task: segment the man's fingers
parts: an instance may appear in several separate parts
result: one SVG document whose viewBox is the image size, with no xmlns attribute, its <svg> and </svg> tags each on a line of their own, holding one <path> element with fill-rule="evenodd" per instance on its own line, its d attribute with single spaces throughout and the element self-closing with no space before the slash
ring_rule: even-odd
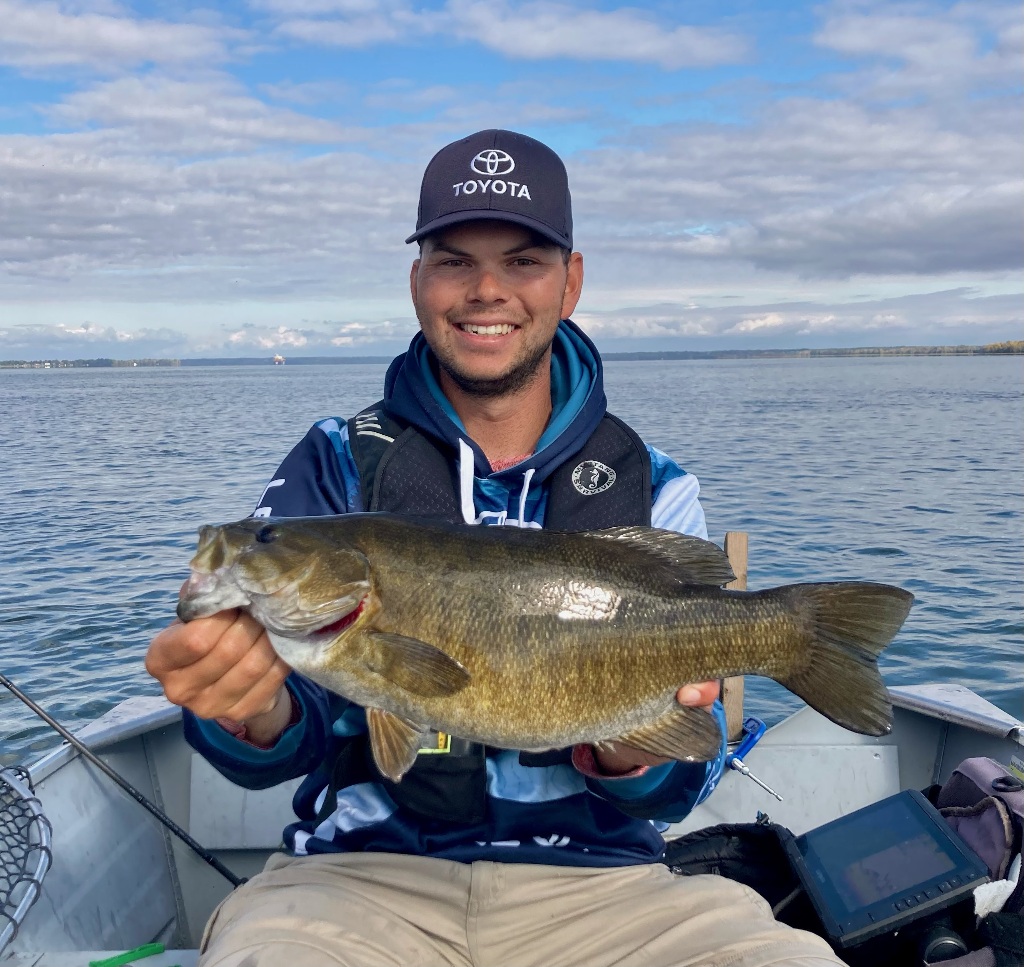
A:
<svg viewBox="0 0 1024 967">
<path fill-rule="evenodd" d="M 178 669 L 187 667 L 201 660 L 214 649 L 221 638 L 240 618 L 238 610 L 228 610 L 186 624 L 176 620 L 152 639 L 146 658 L 146 668 L 152 676 L 162 680 L 165 675 Z"/>
<path fill-rule="evenodd" d="M 709 681 L 707 682 L 687 684 L 678 690 L 676 698 L 680 704 L 697 707 L 708 707 L 719 697 L 720 690 L 719 681 Z"/>
<path fill-rule="evenodd" d="M 273 664 L 259 682 L 253 685 L 237 702 L 222 713 L 223 717 L 237 721 L 243 721 L 271 711 L 276 707 L 277 699 L 291 668 L 277 657 Z"/>
<path fill-rule="evenodd" d="M 146 661 L 147 670 L 160 682 L 168 699 L 204 718 L 228 717 L 239 720 L 268 710 L 290 669 L 275 653 L 265 631 L 259 623 L 247 614 L 231 610 L 184 624 L 177 622 L 160 632 L 153 640 Z"/>
<path fill-rule="evenodd" d="M 240 721 L 265 711 L 288 674 L 289 669 L 272 650 L 264 635 L 252 648 L 214 681 L 191 699 L 189 707 L 198 715 L 205 718 L 225 717 Z"/>
<path fill-rule="evenodd" d="M 237 615 L 235 620 L 219 631 L 219 637 L 199 658 L 185 669 L 190 679 L 195 681 L 197 687 L 203 688 L 222 679 L 240 663 L 259 674 L 272 663 L 275 654 L 262 626 L 248 615 L 243 613 Z"/>
</svg>

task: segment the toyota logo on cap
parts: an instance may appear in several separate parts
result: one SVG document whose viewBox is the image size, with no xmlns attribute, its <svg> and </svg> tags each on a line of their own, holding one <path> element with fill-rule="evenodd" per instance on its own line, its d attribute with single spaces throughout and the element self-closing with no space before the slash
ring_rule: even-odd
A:
<svg viewBox="0 0 1024 967">
<path fill-rule="evenodd" d="M 478 153 L 472 160 L 470 164 L 470 169 L 479 174 L 494 175 L 506 175 L 512 172 L 516 166 L 513 159 L 507 152 L 497 149 L 490 149 Z"/>
</svg>

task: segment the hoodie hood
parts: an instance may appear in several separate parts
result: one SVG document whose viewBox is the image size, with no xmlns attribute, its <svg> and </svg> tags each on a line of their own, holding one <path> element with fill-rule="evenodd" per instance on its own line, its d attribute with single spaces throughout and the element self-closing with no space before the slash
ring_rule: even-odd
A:
<svg viewBox="0 0 1024 967">
<path fill-rule="evenodd" d="M 473 452 L 474 475 L 478 477 L 517 477 L 530 470 L 534 483 L 540 483 L 560 465 L 581 449 L 605 414 L 607 403 L 603 385 L 602 363 L 596 347 L 572 320 L 561 320 L 553 341 L 551 368 L 552 414 L 532 456 L 514 467 L 494 474 L 483 452 L 468 436 L 454 409 L 442 392 L 437 377 L 437 362 L 421 332 L 414 336 L 407 351 L 392 362 L 386 375 L 384 401 L 388 411 L 458 454 L 467 447 Z"/>
</svg>

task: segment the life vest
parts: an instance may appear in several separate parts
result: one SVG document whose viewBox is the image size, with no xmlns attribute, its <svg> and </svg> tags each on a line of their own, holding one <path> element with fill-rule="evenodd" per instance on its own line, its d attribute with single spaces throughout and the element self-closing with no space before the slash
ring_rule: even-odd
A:
<svg viewBox="0 0 1024 967">
<path fill-rule="evenodd" d="M 365 511 L 385 511 L 463 523 L 456 463 L 415 427 L 405 424 L 389 414 L 382 401 L 358 413 L 348 424 L 350 446 L 360 477 Z M 652 504 L 651 465 L 646 445 L 632 429 L 612 414 L 605 415 L 582 449 L 558 468 L 550 478 L 545 528 L 567 531 L 592 530 L 615 526 L 650 525 Z"/>
<path fill-rule="evenodd" d="M 454 459 L 415 427 L 398 420 L 380 401 L 348 420 L 350 448 L 358 470 L 364 511 L 385 511 L 464 524 L 459 495 L 458 471 Z M 619 526 L 650 526 L 652 509 L 651 460 L 645 444 L 629 426 L 607 413 L 581 449 L 556 469 L 547 482 L 548 494 L 544 525 L 547 529 L 577 531 Z M 333 813 L 338 790 L 366 781 L 380 782 L 397 805 L 427 819 L 463 823 L 483 822 L 486 811 L 486 747 L 445 734 L 428 733 L 415 763 L 398 784 L 378 772 L 365 734 L 338 740 L 320 820 Z M 521 765 L 540 767 L 571 762 L 571 748 L 539 753 L 520 752 Z"/>
</svg>

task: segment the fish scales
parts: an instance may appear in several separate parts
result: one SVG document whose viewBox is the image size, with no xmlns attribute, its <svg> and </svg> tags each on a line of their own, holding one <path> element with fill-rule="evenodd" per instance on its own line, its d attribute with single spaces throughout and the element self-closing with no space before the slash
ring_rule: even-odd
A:
<svg viewBox="0 0 1024 967">
<path fill-rule="evenodd" d="M 244 607 L 266 627 L 281 657 L 302 673 L 371 710 L 375 730 L 403 752 L 373 750 L 383 771 L 395 778 L 408 767 L 418 733 L 431 728 L 503 748 L 540 749 L 619 739 L 675 758 L 709 758 L 721 740 L 709 715 L 677 704 L 676 691 L 685 684 L 744 673 L 774 677 L 839 724 L 874 734 L 887 730 L 892 713 L 874 661 L 905 619 L 913 597 L 898 587 L 857 582 L 792 585 L 753 593 L 721 589 L 732 576 L 721 550 L 709 542 L 651 528 L 622 528 L 579 534 L 423 522 L 388 514 L 356 514 L 333 518 L 246 521 L 203 530 L 179 612 L 185 621 L 228 607 Z"/>
<path fill-rule="evenodd" d="M 566 745 L 577 738 L 580 729 L 611 719 L 623 727 L 633 722 L 625 713 L 642 702 L 669 708 L 680 683 L 728 675 L 758 665 L 741 638 L 729 633 L 732 628 L 749 623 L 753 604 L 749 596 L 731 598 L 720 591 L 717 602 L 698 592 L 668 600 L 634 589 L 632 601 L 621 602 L 622 594 L 590 573 L 598 562 L 571 561 L 576 584 L 601 591 L 602 618 L 564 618 L 551 614 L 551 583 L 540 575 L 516 574 L 503 589 L 479 579 L 508 580 L 508 549 L 499 543 L 490 562 L 477 555 L 467 561 L 463 580 L 429 580 L 417 587 L 407 581 L 409 550 L 403 550 L 401 567 L 380 566 L 375 575 L 375 590 L 380 598 L 382 614 L 392 618 L 376 622 L 382 629 L 431 641 L 467 668 L 472 680 L 460 699 L 423 700 L 422 711 L 407 706 L 407 714 L 435 718 L 442 707 L 451 708 L 452 727 L 502 745 L 516 736 L 539 740 L 542 735 Z M 540 663 L 558 670 L 556 675 L 537 676 L 525 692 L 520 686 L 525 672 Z M 600 707 L 580 707 L 579 697 L 598 683 L 606 696 Z M 759 674 L 779 674 L 788 661 L 772 654 Z M 565 634 L 567 620 L 586 625 L 586 636 Z M 699 659 L 702 645 L 719 660 L 714 667 Z M 510 696 L 499 702 L 489 698 L 506 693 Z M 616 615 L 608 615 L 617 598 Z M 777 612 L 762 603 L 761 610 Z"/>
</svg>

